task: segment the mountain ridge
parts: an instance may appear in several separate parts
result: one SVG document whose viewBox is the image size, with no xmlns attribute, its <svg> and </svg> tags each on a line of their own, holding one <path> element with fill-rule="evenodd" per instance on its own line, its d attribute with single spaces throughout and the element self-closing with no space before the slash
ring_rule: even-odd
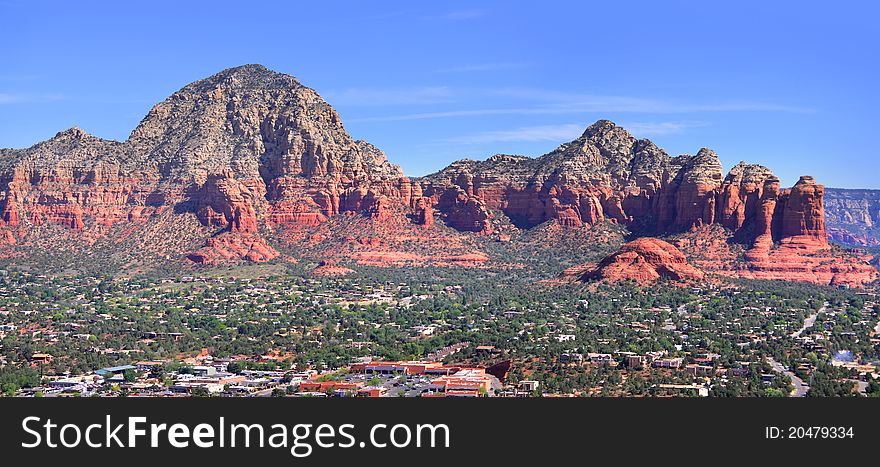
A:
<svg viewBox="0 0 880 467">
<path fill-rule="evenodd" d="M 866 247 L 880 247 L 880 190 L 870 189 L 852 189 L 834 188 L 828 187 L 826 191 L 826 213 L 829 229 L 829 237 L 836 242 L 849 246 Z"/>
<path fill-rule="evenodd" d="M 507 236 L 501 217 L 508 217 L 518 229 L 529 229 L 552 220 L 564 228 L 588 228 L 606 222 L 617 223 L 643 236 L 684 232 L 715 224 L 723 225 L 755 251 L 770 251 L 770 245 L 780 243 L 810 254 L 828 249 L 822 204 L 823 187 L 807 176 L 790 189 L 780 189 L 778 180 L 766 166 L 738 164 L 725 176 L 718 155 L 704 147 L 693 155 L 670 156 L 649 140 L 636 138 L 609 120 L 600 120 L 586 128 L 581 136 L 538 158 L 497 154 L 483 161 L 462 160 L 428 176 L 410 178 L 377 147 L 348 135 L 336 110 L 296 78 L 256 65 L 242 65 L 189 84 L 153 106 L 124 142 L 104 140 L 75 127 L 25 149 L 0 150 L 0 230 L 5 256 L 23 254 L 28 245 L 52 245 L 60 233 L 43 227 L 56 224 L 69 230 L 61 236 L 94 243 L 97 239 L 129 235 L 148 229 L 174 237 L 177 224 L 191 225 L 186 238 L 204 238 L 202 244 L 177 245 L 162 256 L 200 264 L 219 265 L 237 261 L 266 262 L 283 256 L 278 247 L 290 252 L 339 233 L 325 231 L 329 220 L 343 216 L 362 216 L 376 226 L 379 238 L 367 245 L 383 245 L 405 230 L 408 238 L 445 238 L 443 248 L 461 248 L 473 242 L 466 235 Z M 447 258 L 484 258 L 482 254 L 463 249 L 431 256 Z M 439 223 L 463 233 L 460 239 L 446 231 L 438 237 Z M 342 239 L 358 237 L 359 232 L 343 232 Z M 196 218 L 199 228 L 182 218 Z M 853 283 L 864 279 L 856 273 Z"/>
</svg>

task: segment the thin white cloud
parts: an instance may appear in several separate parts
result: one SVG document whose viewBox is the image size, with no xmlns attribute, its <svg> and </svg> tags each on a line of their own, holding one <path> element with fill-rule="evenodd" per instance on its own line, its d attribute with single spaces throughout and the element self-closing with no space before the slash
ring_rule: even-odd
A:
<svg viewBox="0 0 880 467">
<path fill-rule="evenodd" d="M 707 122 L 695 121 L 668 121 L 664 122 L 628 122 L 621 123 L 621 126 L 637 137 L 662 136 L 672 134 L 679 134 L 689 129 L 707 126 Z"/>
<path fill-rule="evenodd" d="M 586 127 L 584 123 L 565 123 L 552 125 L 525 126 L 507 130 L 487 131 L 451 138 L 445 141 L 449 143 L 464 144 L 479 144 L 501 142 L 561 142 L 573 140 L 581 135 Z M 622 123 L 621 126 L 637 137 L 660 136 L 681 133 L 691 128 L 706 126 L 708 123 L 697 121 L 665 121 L 663 122 L 636 122 Z"/>
<path fill-rule="evenodd" d="M 498 62 L 496 63 L 481 63 L 457 65 L 439 69 L 434 72 L 439 73 L 458 73 L 481 72 L 502 71 L 520 69 L 530 66 L 526 63 L 522 62 Z"/>
<path fill-rule="evenodd" d="M 694 102 L 671 99 L 612 95 L 599 95 L 563 92 L 543 89 L 525 88 L 484 89 L 476 88 L 453 88 L 446 86 L 424 86 L 418 87 L 376 89 L 354 88 L 323 93 L 330 103 L 337 106 L 382 107 L 416 105 L 443 104 L 491 100 L 495 102 L 509 102 L 511 106 L 461 109 L 349 118 L 349 122 L 381 122 L 496 115 L 541 115 L 591 113 L 611 114 L 616 113 L 673 114 L 731 112 L 775 112 L 812 113 L 812 109 L 763 101 L 734 99 L 705 102 Z M 481 64 L 465 65 L 438 70 L 438 72 L 472 71 L 499 69 L 508 66 L 522 66 L 514 63 L 487 63 Z"/>
<path fill-rule="evenodd" d="M 665 110 L 661 106 L 660 112 L 664 111 L 670 113 L 709 112 L 774 112 L 797 113 L 814 113 L 813 109 L 803 107 L 783 105 L 766 102 L 737 100 L 702 104 L 669 103 Z"/>
<path fill-rule="evenodd" d="M 530 126 L 517 128 L 509 130 L 491 131 L 477 133 L 449 139 L 448 142 L 462 144 L 480 144 L 492 142 L 531 142 L 550 141 L 554 142 L 567 141 L 575 138 L 584 132 L 584 124 L 568 123 L 570 124 Z"/>
<path fill-rule="evenodd" d="M 162 101 L 163 97 L 158 96 L 151 98 L 143 98 L 116 96 L 88 96 L 83 96 L 69 97 L 64 100 L 75 102 L 79 102 L 91 104 L 108 105 L 117 105 L 148 104 L 152 105 Z"/>
<path fill-rule="evenodd" d="M 543 102 L 538 105 L 526 107 L 469 109 L 356 118 L 347 119 L 353 122 L 381 122 L 498 115 L 542 115 L 592 113 L 608 114 L 615 113 L 673 114 L 696 113 L 751 112 L 771 112 L 812 113 L 812 109 L 760 102 L 742 101 L 732 101 L 701 103 L 689 103 L 616 96 L 585 96 L 577 100 L 565 102 Z"/>
<path fill-rule="evenodd" d="M 362 16 L 360 19 L 365 20 L 378 20 L 406 16 L 413 20 L 439 20 L 462 21 L 475 19 L 485 16 L 487 12 L 481 9 L 463 9 L 445 12 L 425 14 L 416 10 L 396 10 Z"/>
<path fill-rule="evenodd" d="M 531 88 L 505 88 L 491 91 L 491 93 L 501 97 L 537 101 L 574 108 L 592 108 L 599 109 L 606 108 L 612 111 L 654 113 L 716 112 L 741 111 L 770 111 L 804 113 L 812 112 L 811 109 L 768 102 L 744 100 L 740 99 L 701 103 L 683 102 L 671 99 L 608 95 L 598 95 L 562 92 L 551 90 Z"/>
<path fill-rule="evenodd" d="M 22 94 L 0 93 L 0 105 L 24 103 L 35 103 L 56 101 L 64 98 L 60 95 L 52 94 L 35 95 L 27 94 Z"/>
<path fill-rule="evenodd" d="M 323 94 L 327 101 L 336 106 L 384 106 L 417 105 L 447 103 L 454 101 L 454 94 L 448 87 L 442 86 L 420 87 L 397 89 L 376 89 L 350 88 L 340 91 L 330 91 Z"/>
<path fill-rule="evenodd" d="M 429 112 L 387 116 L 352 118 L 345 119 L 349 122 L 379 122 L 402 121 L 431 119 L 479 116 L 496 115 L 527 114 L 536 114 L 538 109 L 476 109 L 472 110 L 461 110 L 437 112 Z"/>
</svg>

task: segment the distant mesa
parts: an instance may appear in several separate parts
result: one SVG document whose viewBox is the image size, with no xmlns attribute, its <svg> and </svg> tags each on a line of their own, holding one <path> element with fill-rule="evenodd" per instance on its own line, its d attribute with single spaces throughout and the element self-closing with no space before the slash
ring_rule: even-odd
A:
<svg viewBox="0 0 880 467">
<path fill-rule="evenodd" d="M 880 190 L 825 188 L 824 208 L 829 237 L 832 240 L 843 245 L 861 247 L 880 247 Z"/>
</svg>

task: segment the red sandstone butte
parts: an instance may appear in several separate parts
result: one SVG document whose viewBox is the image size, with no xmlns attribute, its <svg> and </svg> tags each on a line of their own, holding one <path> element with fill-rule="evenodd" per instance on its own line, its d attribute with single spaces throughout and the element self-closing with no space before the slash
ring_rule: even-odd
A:
<svg viewBox="0 0 880 467">
<path fill-rule="evenodd" d="M 264 262 L 278 257 L 279 253 L 273 248 L 261 237 L 257 235 L 229 232 L 207 239 L 204 247 L 187 255 L 188 259 L 196 264 L 215 265 L 238 259 L 242 259 L 253 262 Z"/>
<path fill-rule="evenodd" d="M 655 238 L 643 237 L 623 245 L 619 251 L 605 258 L 597 265 L 581 274 L 580 281 L 593 281 L 597 280 L 612 282 L 629 280 L 642 284 L 649 284 L 663 278 L 681 282 L 696 281 L 704 278 L 704 273 L 688 263 L 686 258 L 676 247 L 669 243 Z M 570 269 L 570 273 L 578 269 Z"/>
</svg>

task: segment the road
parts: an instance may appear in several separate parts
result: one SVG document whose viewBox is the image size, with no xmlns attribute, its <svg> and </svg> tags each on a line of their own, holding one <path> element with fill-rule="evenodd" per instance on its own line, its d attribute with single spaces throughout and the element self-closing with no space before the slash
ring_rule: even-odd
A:
<svg viewBox="0 0 880 467">
<path fill-rule="evenodd" d="M 802 327 L 797 331 L 790 334 L 790 337 L 795 338 L 800 337 L 803 332 L 808 329 L 813 327 L 818 316 L 820 314 L 826 311 L 826 309 L 829 304 L 826 302 L 816 313 L 812 314 L 805 319 Z"/>
<path fill-rule="evenodd" d="M 773 370 L 778 373 L 782 373 L 790 379 L 794 387 L 791 396 L 796 397 L 805 397 L 810 388 L 805 382 L 792 372 L 768 355 L 767 360 Z"/>
<path fill-rule="evenodd" d="M 266 389 L 260 390 L 254 392 L 249 395 L 249 397 L 270 397 L 272 394 L 274 388 L 270 388 Z"/>
</svg>

